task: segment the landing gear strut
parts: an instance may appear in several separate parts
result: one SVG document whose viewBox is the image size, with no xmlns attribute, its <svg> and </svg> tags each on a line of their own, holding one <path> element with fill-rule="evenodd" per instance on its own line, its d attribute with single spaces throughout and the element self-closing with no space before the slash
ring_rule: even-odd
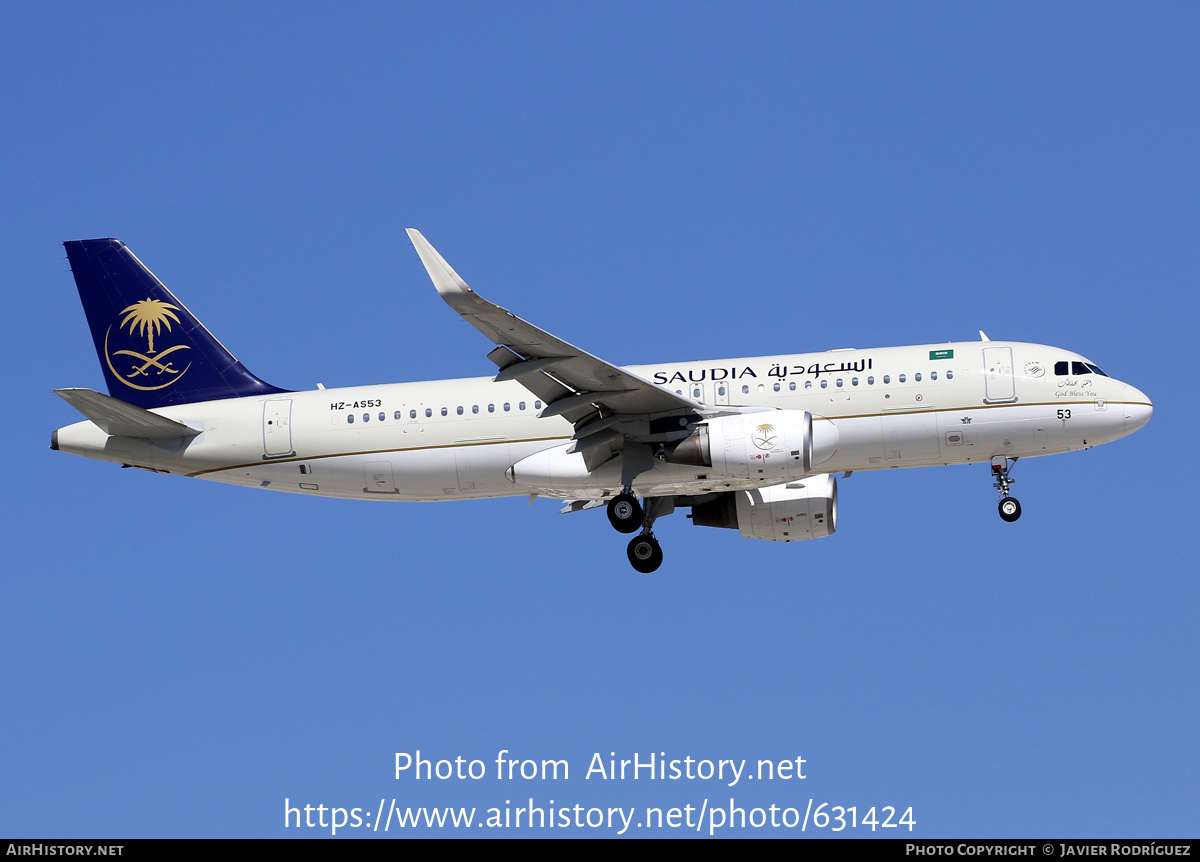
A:
<svg viewBox="0 0 1200 862">
<path fill-rule="evenodd" d="M 1001 518 L 1007 522 L 1015 522 L 1021 516 L 1021 507 L 1019 501 L 1014 497 L 1009 496 L 1009 487 L 1015 480 L 1011 478 L 1010 472 L 1016 462 L 1016 458 L 1010 460 L 1005 456 L 994 456 L 991 462 L 993 476 L 996 480 L 993 485 L 1000 493 L 1000 499 L 998 509 Z"/>
</svg>

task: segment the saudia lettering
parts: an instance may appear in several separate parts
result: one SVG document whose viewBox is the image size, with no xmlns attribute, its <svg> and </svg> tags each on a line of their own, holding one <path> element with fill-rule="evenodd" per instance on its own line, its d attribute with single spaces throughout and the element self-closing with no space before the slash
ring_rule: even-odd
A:
<svg viewBox="0 0 1200 862">
<path fill-rule="evenodd" d="M 145 354 L 129 349 L 121 349 L 109 353 L 108 344 L 112 326 L 106 331 L 104 350 L 108 367 L 116 379 L 129 387 L 144 391 L 159 390 L 176 383 L 190 367 L 190 363 L 182 369 L 173 367 L 177 359 L 167 361 L 167 357 L 179 351 L 191 349 L 187 344 L 174 345 L 160 351 L 155 350 L 155 338 L 165 330 L 171 332 L 171 322 L 181 323 L 175 312 L 179 307 L 155 299 L 147 298 L 122 310 L 123 317 L 117 326 L 119 333 L 128 325 L 130 336 L 139 335 L 147 338 L 147 350 Z M 116 360 L 123 365 L 128 363 L 126 372 L 118 371 L 114 364 L 114 359 L 119 356 L 132 358 L 131 363 L 127 360 Z M 142 385 L 132 381 L 147 378 L 143 383 L 155 382 L 159 385 Z"/>
<path fill-rule="evenodd" d="M 655 372 L 653 378 L 655 382 L 661 384 L 684 383 L 700 383 L 709 380 L 714 382 L 760 376 L 753 367 L 747 366 L 743 367 L 733 366 L 728 368 L 690 369 L 683 371 L 668 372 L 664 371 Z M 773 364 L 762 376 L 781 378 L 808 375 L 818 379 L 822 374 L 849 373 L 858 373 L 873 369 L 873 359 L 868 358 L 851 362 L 842 362 L 814 363 L 808 366 L 800 365 L 790 366 L 778 363 Z"/>
<path fill-rule="evenodd" d="M 735 366 L 731 368 L 698 369 L 698 370 L 688 369 L 686 378 L 683 372 L 677 371 L 668 377 L 668 372 L 655 372 L 654 381 L 661 384 L 668 384 L 677 382 L 688 383 L 697 383 L 709 380 L 714 382 L 726 380 L 734 380 L 746 376 L 754 377 L 758 376 L 752 368 L 746 367 L 740 369 Z"/>
</svg>

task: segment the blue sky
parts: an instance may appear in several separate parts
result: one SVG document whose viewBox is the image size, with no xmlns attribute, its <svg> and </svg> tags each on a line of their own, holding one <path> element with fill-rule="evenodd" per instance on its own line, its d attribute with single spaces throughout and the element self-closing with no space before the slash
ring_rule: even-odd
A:
<svg viewBox="0 0 1200 862">
<path fill-rule="evenodd" d="M 375 810 L 383 798 L 407 806 L 572 806 L 829 805 L 914 808 L 915 836 L 1194 836 L 1200 772 L 1194 434 L 1197 412 L 1186 373 L 1195 324 L 1200 186 L 1200 13 L 1193 4 L 479 4 L 55 4 L 10 7 L 0 39 L 4 318 L 0 351 L 10 382 L 0 641 L 0 834 L 50 836 L 278 836 L 327 832 L 283 828 L 284 802 Z M 1076 349 L 1155 400 L 1154 420 L 1135 436 L 1089 451 L 1019 464 L 1020 523 L 1001 523 L 985 467 L 858 473 L 842 482 L 839 530 L 830 539 L 778 546 L 668 518 L 656 527 L 668 560 L 655 576 L 636 576 L 601 512 L 562 516 L 553 500 L 386 505 L 299 498 L 121 469 L 48 450 L 49 432 L 78 418 L 51 388 L 104 385 L 60 242 L 103 235 L 121 237 L 251 370 L 291 389 L 489 374 L 488 343 L 438 300 L 402 230 L 417 226 L 476 289 L 558 335 L 616 363 L 657 362 L 994 337 Z M 803 782 L 605 781 L 583 777 L 594 755 L 806 760 Z M 433 757 L 567 759 L 568 781 L 414 781 L 392 777 L 396 751 Z"/>
</svg>

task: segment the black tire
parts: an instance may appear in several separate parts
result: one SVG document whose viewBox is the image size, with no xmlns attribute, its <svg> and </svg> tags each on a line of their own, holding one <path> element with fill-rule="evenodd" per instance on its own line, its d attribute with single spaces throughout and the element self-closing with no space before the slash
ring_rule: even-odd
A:
<svg viewBox="0 0 1200 862">
<path fill-rule="evenodd" d="M 628 494 L 620 494 L 609 501 L 607 511 L 610 522 L 617 531 L 626 534 L 634 532 L 642 527 L 643 517 L 643 510 L 636 498 Z"/>
<path fill-rule="evenodd" d="M 1016 498 L 1010 497 L 1005 497 L 1000 500 L 998 510 L 1001 518 L 1007 522 L 1014 522 L 1018 520 L 1021 514 L 1021 507 Z"/>
<path fill-rule="evenodd" d="M 663 561 L 663 553 L 657 540 L 651 535 L 638 535 L 630 542 L 627 549 L 627 554 L 631 564 L 638 572 L 646 574 L 651 573 L 658 569 Z"/>
</svg>

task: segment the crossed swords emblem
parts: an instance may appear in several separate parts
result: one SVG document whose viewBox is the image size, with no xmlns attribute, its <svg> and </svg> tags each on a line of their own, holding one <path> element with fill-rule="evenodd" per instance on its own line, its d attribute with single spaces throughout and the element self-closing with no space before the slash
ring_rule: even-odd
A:
<svg viewBox="0 0 1200 862">
<path fill-rule="evenodd" d="M 131 378 L 139 375 L 148 377 L 148 369 L 153 367 L 158 369 L 156 373 L 160 376 L 165 372 L 174 375 L 181 372 L 177 369 L 173 369 L 171 361 L 164 364 L 161 360 L 177 350 L 188 349 L 188 345 L 177 345 L 161 352 L 155 357 L 142 354 L 135 351 L 124 349 L 115 351 L 113 355 L 129 355 L 144 364 L 134 368 L 126 377 Z"/>
<path fill-rule="evenodd" d="M 773 436 L 771 434 L 775 427 L 769 424 L 765 424 L 757 427 L 752 439 L 757 448 L 764 450 L 770 449 L 776 440 L 777 435 Z"/>
</svg>

